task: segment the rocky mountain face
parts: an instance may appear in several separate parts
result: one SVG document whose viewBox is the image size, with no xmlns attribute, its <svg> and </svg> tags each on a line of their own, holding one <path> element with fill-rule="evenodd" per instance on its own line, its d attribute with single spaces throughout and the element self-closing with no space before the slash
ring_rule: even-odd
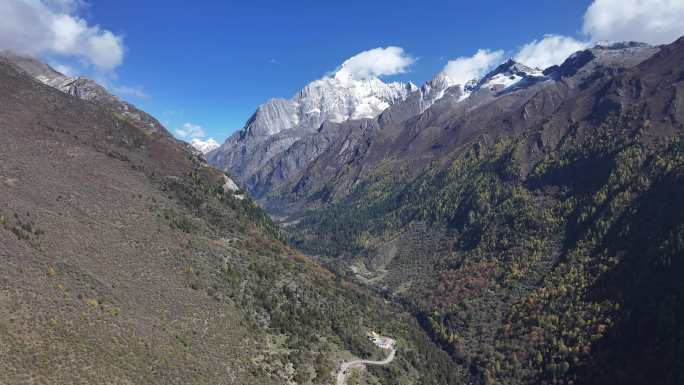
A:
<svg viewBox="0 0 684 385">
<path fill-rule="evenodd" d="M 0 265 L 0 384 L 330 384 L 339 362 L 356 357 L 378 359 L 386 354 L 365 338 L 368 330 L 381 330 L 401 340 L 395 369 L 369 373 L 375 383 L 391 383 L 395 377 L 414 384 L 463 384 L 463 371 L 431 342 L 415 320 L 405 312 L 327 270 L 283 243 L 280 231 L 251 197 L 222 172 L 207 165 L 203 158 L 158 126 L 146 124 L 148 116 L 122 101 L 107 96 L 101 88 L 86 80 L 66 79 L 38 61 L 13 58 L 0 60 Z"/>
<path fill-rule="evenodd" d="M 546 79 L 542 71 L 525 66 L 510 59 L 493 70 L 480 79 L 473 79 L 465 84 L 458 84 L 446 74 L 441 72 L 410 95 L 404 102 L 395 104 L 383 112 L 379 117 L 380 125 L 403 121 L 421 114 L 437 102 L 445 103 L 454 102 L 461 102 L 468 98 L 474 93 L 478 93 L 477 98 L 481 98 L 479 91 L 485 89 L 495 93 L 503 91 L 507 89 L 511 90 L 528 86 L 537 81 Z"/>
</svg>

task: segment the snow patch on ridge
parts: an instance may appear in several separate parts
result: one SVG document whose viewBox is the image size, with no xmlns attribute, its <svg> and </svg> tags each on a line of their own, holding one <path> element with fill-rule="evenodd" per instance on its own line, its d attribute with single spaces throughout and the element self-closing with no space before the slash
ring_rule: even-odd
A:
<svg viewBox="0 0 684 385">
<path fill-rule="evenodd" d="M 198 150 L 204 154 L 206 154 L 215 149 L 221 145 L 212 138 L 210 138 L 205 141 L 195 138 L 190 143 L 194 148 Z"/>
<path fill-rule="evenodd" d="M 223 187 L 224 192 L 230 191 L 234 192 L 239 190 L 239 188 L 237 184 L 229 177 L 228 176 L 224 176 L 225 180 Z"/>
</svg>

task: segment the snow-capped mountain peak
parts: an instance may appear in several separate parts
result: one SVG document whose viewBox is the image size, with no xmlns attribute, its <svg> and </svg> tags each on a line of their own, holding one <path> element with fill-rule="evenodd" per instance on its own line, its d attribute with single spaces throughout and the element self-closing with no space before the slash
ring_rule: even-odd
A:
<svg viewBox="0 0 684 385">
<path fill-rule="evenodd" d="M 221 145 L 212 138 L 210 138 L 205 141 L 195 138 L 190 143 L 194 148 L 198 150 L 204 154 L 206 154 L 220 146 Z"/>
<path fill-rule="evenodd" d="M 284 130 L 296 128 L 308 131 L 316 130 L 324 121 L 339 122 L 351 119 L 374 118 L 391 105 L 399 101 L 405 100 L 409 94 L 418 89 L 414 84 L 397 82 L 386 83 L 376 77 L 357 79 L 346 68 L 341 68 L 334 73 L 312 82 L 307 85 L 291 99 L 272 99 L 260 106 L 245 126 L 244 133 L 250 136 L 272 136 Z"/>
<path fill-rule="evenodd" d="M 225 169 L 234 170 L 233 175 L 244 183 L 255 171 L 263 169 L 272 158 L 287 151 L 297 141 L 308 135 L 316 134 L 324 122 L 340 123 L 349 120 L 367 118 L 375 118 L 388 108 L 405 100 L 418 88 L 412 83 L 393 82 L 387 83 L 374 76 L 360 77 L 356 76 L 342 65 L 338 70 L 308 84 L 290 99 L 271 99 L 259 107 L 242 129 L 231 136 L 218 148 L 208 154 L 208 159 L 215 164 L 220 164 Z M 300 165 L 292 164 L 293 169 Z"/>
<path fill-rule="evenodd" d="M 443 98 L 448 89 L 458 85 L 458 84 L 443 71 L 436 75 L 430 80 L 423 84 L 420 88 L 420 105 L 419 112 L 422 112 L 428 108 L 438 100 Z"/>
<path fill-rule="evenodd" d="M 529 67 L 510 58 L 482 77 L 474 78 L 464 82 L 451 77 L 447 71 L 441 71 L 430 80 L 423 84 L 411 98 L 409 102 L 411 106 L 404 105 L 392 110 L 390 115 L 395 119 L 401 119 L 424 112 L 434 104 L 448 95 L 450 100 L 463 101 L 480 90 L 486 90 L 497 93 L 514 86 L 523 86 L 546 78 L 540 69 Z"/>
<path fill-rule="evenodd" d="M 451 87 L 456 85 L 456 82 L 451 78 L 444 72 L 440 72 L 427 82 L 421 87 L 425 90 L 445 90 Z"/>
<path fill-rule="evenodd" d="M 539 69 L 529 67 L 512 59 L 509 60 L 503 63 L 490 72 L 477 82 L 476 89 L 489 89 L 493 91 L 499 92 L 512 86 L 514 86 L 524 80 L 531 80 L 540 79 L 544 77 L 543 71 Z"/>
</svg>

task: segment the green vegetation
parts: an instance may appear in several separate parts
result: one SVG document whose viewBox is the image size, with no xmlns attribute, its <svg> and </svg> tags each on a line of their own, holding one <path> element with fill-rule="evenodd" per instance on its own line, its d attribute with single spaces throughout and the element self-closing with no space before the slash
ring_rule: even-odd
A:
<svg viewBox="0 0 684 385">
<path fill-rule="evenodd" d="M 303 385 L 329 385 L 340 362 L 353 354 L 367 358 L 385 355 L 366 338 L 367 330 L 382 330 L 404 341 L 394 373 L 414 384 L 463 384 L 463 374 L 448 356 L 432 342 L 413 318 L 368 292 L 335 275 L 284 244 L 279 229 L 245 193 L 224 190 L 225 174 L 206 165 L 202 159 L 163 130 L 151 134 L 105 108 L 50 90 L 32 80 L 0 71 L 4 90 L 20 90 L 0 93 L 3 117 L 18 124 L 8 134 L 7 159 L 27 183 L 17 186 L 0 183 L 8 199 L 2 203 L 0 238 L 8 247 L 1 275 L 0 306 L 0 382 L 187 384 L 283 384 L 294 380 Z M 370 379 L 388 383 L 383 372 Z M 24 245 L 39 240 L 41 248 Z M 48 229 L 46 237 L 37 227 Z"/>
<path fill-rule="evenodd" d="M 349 198 L 309 212 L 291 232 L 293 244 L 314 255 L 330 255 L 349 260 L 359 256 L 379 255 L 378 246 L 390 239 L 412 239 L 417 223 L 432 227 L 443 249 L 426 250 L 412 258 L 433 265 L 434 273 L 407 275 L 412 290 L 393 297 L 413 310 L 425 330 L 464 368 L 475 368 L 475 377 L 483 383 L 540 384 L 623 383 L 658 378 L 664 383 L 681 383 L 684 379 L 681 326 L 684 321 L 684 288 L 682 283 L 684 246 L 684 141 L 681 134 L 662 143 L 649 138 L 649 122 L 638 113 L 625 113 L 621 119 L 613 118 L 594 130 L 571 130 L 556 147 L 531 157 L 529 150 L 538 138 L 534 132 L 494 142 L 479 139 L 464 148 L 447 167 L 435 164 L 410 181 L 398 181 L 381 171 L 358 186 Z M 390 274 L 405 274 L 396 266 L 390 266 Z"/>
<path fill-rule="evenodd" d="M 212 168 L 202 168 L 188 174 L 185 178 L 171 178 L 164 181 L 163 189 L 174 193 L 178 200 L 185 206 L 191 210 L 194 215 L 207 221 L 214 229 L 217 234 L 221 232 L 242 232 L 255 225 L 276 239 L 283 240 L 282 236 L 278 228 L 270 219 L 266 213 L 249 198 L 241 199 L 237 198 L 235 193 L 223 190 L 224 179 L 222 174 Z M 192 232 L 194 227 L 189 218 L 171 212 L 164 214 L 171 223 L 172 227 L 176 227 L 185 232 Z"/>
<path fill-rule="evenodd" d="M 29 211 L 24 215 L 15 212 L 11 219 L 0 214 L 0 225 L 14 234 L 18 240 L 27 242 L 30 245 L 35 248 L 40 248 L 40 239 L 45 233 L 43 230 L 37 227 Z"/>
<path fill-rule="evenodd" d="M 336 352 L 346 350 L 360 357 L 377 357 L 385 355 L 366 338 L 367 330 L 382 330 L 405 341 L 394 372 L 376 372 L 376 377 L 387 384 L 389 378 L 400 376 L 422 384 L 463 384 L 463 374 L 444 352 L 431 343 L 418 324 L 407 314 L 401 315 L 365 290 L 350 284 L 282 243 L 283 234 L 270 219 L 249 197 L 237 198 L 237 192 L 222 190 L 223 176 L 209 167 L 189 173 L 186 177 L 164 179 L 163 189 L 183 205 L 177 208 L 163 207 L 157 202 L 152 202 L 151 210 L 158 213 L 169 226 L 188 237 L 187 252 L 176 259 L 175 264 L 187 287 L 193 290 L 202 290 L 217 301 L 237 304 L 246 316 L 246 321 L 255 335 L 266 334 L 286 337 L 277 347 L 281 352 L 274 361 L 289 362 L 294 366 L 294 381 L 303 384 L 330 384 L 338 364 L 329 358 Z M 216 268 L 209 267 L 196 255 L 202 255 L 203 241 L 198 236 L 221 240 L 229 254 L 217 262 Z"/>
</svg>

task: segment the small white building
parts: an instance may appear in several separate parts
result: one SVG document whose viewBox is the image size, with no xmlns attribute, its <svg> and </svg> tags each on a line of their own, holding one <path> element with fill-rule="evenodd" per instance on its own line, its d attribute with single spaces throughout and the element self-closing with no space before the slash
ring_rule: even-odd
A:
<svg viewBox="0 0 684 385">
<path fill-rule="evenodd" d="M 395 340 L 390 338 L 381 336 L 375 332 L 371 331 L 366 334 L 371 342 L 372 341 L 376 346 L 377 346 L 383 349 L 392 349 L 394 346 L 396 342 Z"/>
</svg>

